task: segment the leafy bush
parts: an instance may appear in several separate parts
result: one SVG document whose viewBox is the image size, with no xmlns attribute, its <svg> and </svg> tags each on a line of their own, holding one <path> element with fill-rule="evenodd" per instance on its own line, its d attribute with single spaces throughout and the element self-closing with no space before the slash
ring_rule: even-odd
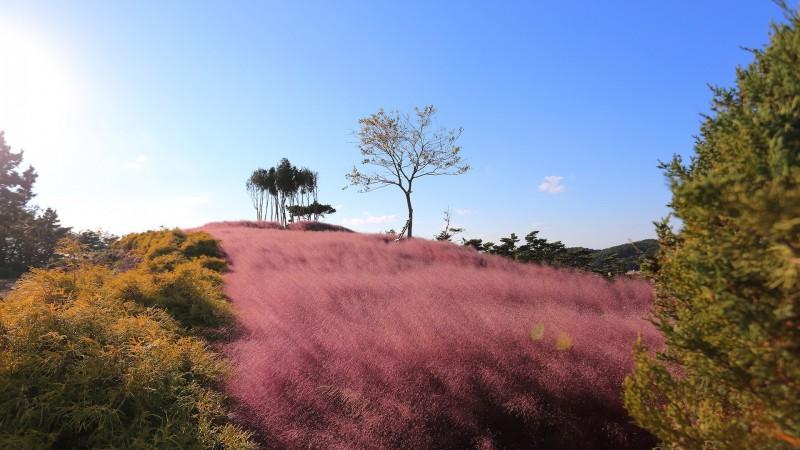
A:
<svg viewBox="0 0 800 450">
<path fill-rule="evenodd" d="M 671 448 L 800 448 L 800 253 L 800 29 L 800 19 L 795 12 L 787 11 L 788 23 L 775 25 L 767 49 L 755 52 L 755 60 L 749 67 L 737 70 L 735 89 L 716 89 L 712 114 L 704 122 L 691 164 L 686 165 L 677 157 L 665 167 L 672 184 L 674 214 L 684 222 L 680 232 L 674 232 L 664 223 L 658 226 L 662 249 L 656 265 L 657 297 L 657 323 L 666 338 L 666 349 L 654 360 L 640 347 L 634 374 L 626 381 L 625 404 L 634 418 Z"/>
<path fill-rule="evenodd" d="M 225 323 L 231 316 L 230 306 L 221 291 L 222 279 L 221 273 L 227 267 L 215 240 L 205 232 L 186 233 L 180 230 L 163 230 L 130 235 L 122 238 L 114 247 L 139 259 L 137 268 L 120 274 L 114 281 L 115 292 L 121 299 L 140 303 L 146 306 L 158 306 L 166 309 L 177 320 L 187 327 L 216 327 Z"/>
<path fill-rule="evenodd" d="M 133 270 L 118 274 L 108 267 L 84 263 L 66 269 L 36 270 L 24 276 L 0 304 L 0 448 L 208 448 L 245 449 L 254 447 L 247 433 L 227 422 L 225 397 L 213 388 L 227 372 L 226 363 L 201 340 L 190 335 L 168 312 L 182 312 L 188 308 L 193 323 L 214 310 L 186 306 L 206 297 L 221 301 L 219 274 L 203 267 L 199 260 L 185 257 L 174 269 L 153 274 L 145 261 Z M 180 232 L 166 231 L 125 237 L 126 249 L 150 257 L 177 252 L 204 255 L 212 252 L 206 235 L 182 237 Z M 137 290 L 158 298 L 153 303 L 166 308 L 151 308 L 131 300 Z M 204 250 L 195 253 L 198 242 Z"/>
<path fill-rule="evenodd" d="M 173 229 L 130 234 L 122 238 L 114 244 L 115 248 L 129 253 L 146 261 L 151 261 L 159 256 L 174 254 L 188 259 L 202 256 L 219 258 L 223 255 L 216 242 L 209 234 L 202 232 L 194 232 L 188 233 L 178 229 Z"/>
</svg>

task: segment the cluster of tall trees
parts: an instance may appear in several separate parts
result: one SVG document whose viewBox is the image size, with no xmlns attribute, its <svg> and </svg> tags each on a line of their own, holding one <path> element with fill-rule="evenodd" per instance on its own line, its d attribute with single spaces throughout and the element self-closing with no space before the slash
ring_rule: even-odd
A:
<svg viewBox="0 0 800 450">
<path fill-rule="evenodd" d="M 285 226 L 289 222 L 293 221 L 297 218 L 304 218 L 308 220 L 317 220 L 327 214 L 335 213 L 335 209 L 328 205 L 318 203 L 318 173 L 306 168 L 297 168 L 286 158 L 282 158 L 277 165 L 268 169 L 259 168 L 254 171 L 246 182 L 246 187 L 256 211 L 257 220 L 261 221 L 270 220 L 278 222 Z"/>
<path fill-rule="evenodd" d="M 22 171 L 23 152 L 14 153 L 6 142 L 4 133 L 0 130 L 0 277 L 15 277 L 32 267 L 43 267 L 53 258 L 58 241 L 69 233 L 69 228 L 61 225 L 56 211 L 49 208 L 43 210 L 30 204 L 34 196 L 33 186 L 38 176 L 32 166 Z"/>
</svg>

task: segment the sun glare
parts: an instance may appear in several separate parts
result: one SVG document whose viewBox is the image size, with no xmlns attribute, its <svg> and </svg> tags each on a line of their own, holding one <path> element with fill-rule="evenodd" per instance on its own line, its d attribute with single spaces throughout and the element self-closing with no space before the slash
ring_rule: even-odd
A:
<svg viewBox="0 0 800 450">
<path fill-rule="evenodd" d="M 44 36 L 0 22 L 0 130 L 5 131 L 7 140 L 16 149 L 25 149 L 27 161 L 39 163 L 55 162 L 74 148 L 75 124 L 79 109 L 79 97 L 76 85 L 69 75 L 66 64 Z"/>
</svg>

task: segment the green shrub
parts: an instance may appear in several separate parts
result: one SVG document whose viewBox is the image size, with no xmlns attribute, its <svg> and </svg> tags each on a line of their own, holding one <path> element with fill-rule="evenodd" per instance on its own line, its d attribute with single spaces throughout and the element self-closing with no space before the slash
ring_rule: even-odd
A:
<svg viewBox="0 0 800 450">
<path fill-rule="evenodd" d="M 0 304 L 0 448 L 211 448 L 240 449 L 255 448 L 247 433 L 227 421 L 224 396 L 214 389 L 227 371 L 226 363 L 201 340 L 188 334 L 182 324 L 218 325 L 225 321 L 220 274 L 203 266 L 202 260 L 185 257 L 171 270 L 152 273 L 144 260 L 136 269 L 117 273 L 106 267 L 83 263 L 65 270 L 37 270 L 25 276 Z M 127 250 L 156 257 L 182 251 L 182 241 L 175 245 L 175 232 L 167 231 L 126 237 Z"/>
<path fill-rule="evenodd" d="M 229 304 L 222 293 L 222 274 L 227 267 L 215 240 L 203 232 L 186 233 L 180 230 L 162 230 L 124 236 L 116 245 L 118 249 L 139 259 L 138 266 L 119 275 L 114 284 L 120 297 L 126 300 L 135 301 L 147 306 L 157 306 L 166 309 L 175 319 L 188 328 L 220 326 L 230 319 L 231 315 Z"/>
<path fill-rule="evenodd" d="M 221 292 L 221 277 L 219 273 L 206 268 L 198 261 L 178 263 L 171 271 L 152 273 L 146 270 L 137 270 L 125 272 L 119 275 L 112 284 L 115 294 L 124 300 L 136 302 L 146 306 L 157 306 L 165 309 L 180 323 L 189 329 L 221 326 L 231 318 L 230 305 Z"/>
<path fill-rule="evenodd" d="M 131 234 L 124 237 L 114 244 L 113 248 L 126 252 L 144 260 L 150 261 L 160 256 L 174 254 L 187 259 L 205 256 L 207 257 L 220 258 L 222 253 L 214 239 L 208 234 L 204 232 L 195 232 L 187 233 L 178 229 L 173 229 Z"/>
<path fill-rule="evenodd" d="M 624 402 L 634 419 L 672 448 L 800 448 L 800 242 L 800 35 L 798 14 L 789 11 L 787 24 L 775 25 L 767 49 L 755 52 L 755 60 L 749 67 L 738 70 L 735 89 L 716 89 L 712 112 L 703 125 L 691 163 L 685 166 L 679 158 L 664 166 L 671 181 L 674 214 L 682 221 L 682 229 L 676 233 L 663 223 L 658 227 L 662 248 L 656 264 L 657 297 L 655 318 L 666 339 L 666 348 L 655 358 L 639 347 L 634 372 L 625 382 Z"/>
</svg>

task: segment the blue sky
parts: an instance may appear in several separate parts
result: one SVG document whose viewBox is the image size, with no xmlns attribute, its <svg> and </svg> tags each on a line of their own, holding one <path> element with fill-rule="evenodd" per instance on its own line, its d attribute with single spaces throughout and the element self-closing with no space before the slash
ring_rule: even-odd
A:
<svg viewBox="0 0 800 450">
<path fill-rule="evenodd" d="M 690 154 L 694 135 L 711 98 L 706 84 L 731 85 L 735 67 L 752 59 L 741 47 L 760 47 L 767 41 L 770 21 L 781 19 L 781 11 L 769 1 L 445 2 L 41 2 L 28 0 L 0 2 L 0 125 L 13 149 L 23 149 L 40 174 L 37 203 L 56 208 L 67 225 L 122 233 L 161 226 L 193 226 L 212 221 L 255 217 L 243 184 L 254 167 L 274 165 L 281 156 L 321 173 L 321 199 L 340 209 L 329 220 L 364 232 L 402 227 L 405 211 L 402 193 L 387 189 L 364 195 L 347 188 L 344 176 L 360 158 L 354 139 L 358 119 L 382 108 L 408 111 L 416 105 L 435 104 L 440 126 L 465 128 L 460 143 L 473 170 L 464 176 L 426 179 L 415 190 L 415 233 L 428 238 L 440 230 L 442 211 L 449 206 L 468 237 L 494 239 L 513 231 L 521 235 L 538 228 L 545 237 L 572 245 L 601 247 L 654 236 L 652 221 L 666 215 L 669 193 L 656 163 L 676 153 Z"/>
</svg>

